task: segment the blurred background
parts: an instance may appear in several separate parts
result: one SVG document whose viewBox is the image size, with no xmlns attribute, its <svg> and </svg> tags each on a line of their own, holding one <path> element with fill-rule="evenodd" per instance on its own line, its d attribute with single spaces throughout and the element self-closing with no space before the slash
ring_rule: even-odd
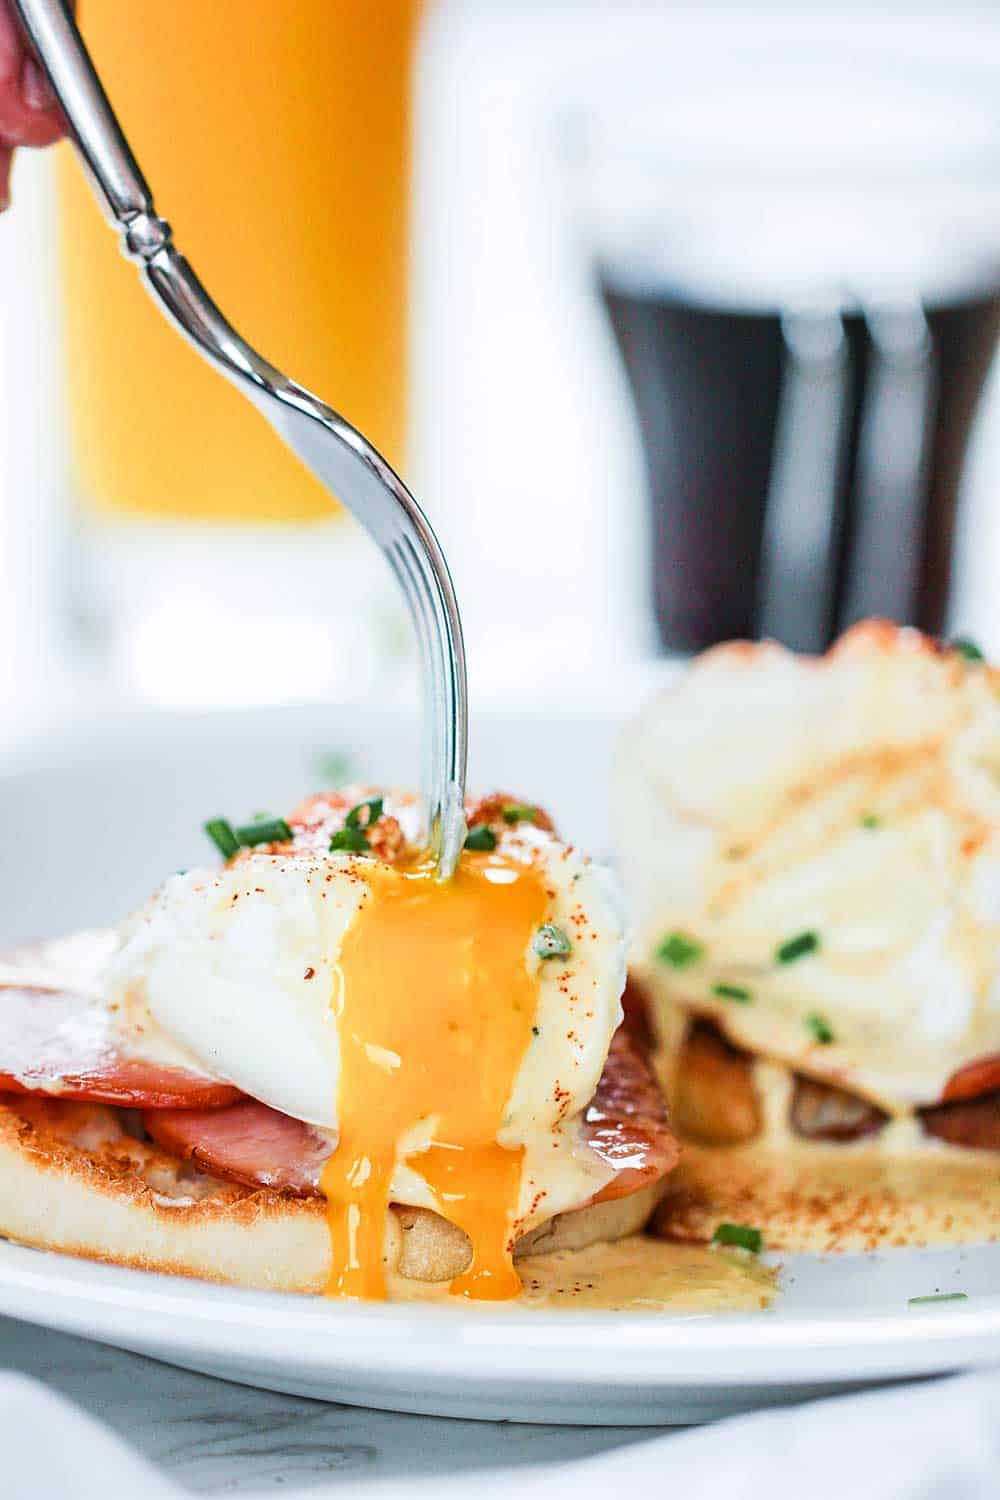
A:
<svg viewBox="0 0 1000 1500">
<path fill-rule="evenodd" d="M 177 240 L 229 316 L 256 346 L 360 426 L 402 472 L 443 538 L 466 621 L 473 708 L 600 705 L 626 710 L 676 656 L 733 635 L 768 635 L 817 650 L 850 621 L 877 612 L 1000 648 L 1000 390 L 994 353 L 1000 327 L 1000 22 L 994 9 L 805 6 L 775 10 L 580 0 L 235 0 L 225 8 L 194 0 L 80 0 L 81 25 Z M 399 599 L 368 542 L 284 450 L 256 413 L 169 330 L 122 259 L 66 146 L 16 162 L 13 212 L 0 219 L 0 692 L 0 745 L 132 708 L 203 709 L 318 703 L 415 704 L 412 642 Z"/>
</svg>

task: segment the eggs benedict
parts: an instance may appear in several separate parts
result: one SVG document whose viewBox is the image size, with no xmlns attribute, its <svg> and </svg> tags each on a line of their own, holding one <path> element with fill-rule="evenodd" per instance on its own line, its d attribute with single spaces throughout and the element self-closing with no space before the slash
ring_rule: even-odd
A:
<svg viewBox="0 0 1000 1500">
<path fill-rule="evenodd" d="M 615 791 L 621 860 L 643 933 L 636 982 L 648 1000 L 678 1129 L 692 1140 L 723 1147 L 751 1142 L 868 1145 L 889 1153 L 939 1150 L 942 1141 L 970 1152 L 1000 1150 L 1000 677 L 968 643 L 950 647 L 887 623 L 869 622 L 853 628 L 822 658 L 798 656 L 772 643 L 725 645 L 698 658 L 677 686 L 649 708 L 622 748 Z"/>
<path fill-rule="evenodd" d="M 453 880 L 442 884 L 421 850 L 418 799 L 358 788 L 309 798 L 290 816 L 236 828 L 220 818 L 207 826 L 225 863 L 175 875 L 119 930 L 18 952 L 0 967 L 0 1233 L 33 1244 L 226 1281 L 377 1299 L 428 1284 L 474 1300 L 506 1300 L 520 1292 L 516 1259 L 632 1234 L 647 1220 L 679 1152 L 644 1052 L 620 1028 L 626 944 L 620 906 L 608 875 L 558 838 L 542 810 L 500 795 L 467 804 L 468 840 Z"/>
</svg>

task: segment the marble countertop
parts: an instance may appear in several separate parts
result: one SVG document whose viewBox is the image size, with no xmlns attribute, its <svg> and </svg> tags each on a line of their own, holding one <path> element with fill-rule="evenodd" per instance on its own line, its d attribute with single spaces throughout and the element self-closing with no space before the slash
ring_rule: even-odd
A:
<svg viewBox="0 0 1000 1500">
<path fill-rule="evenodd" d="M 173 1368 L 150 1359 L 9 1319 L 0 1317 L 0 1366 L 39 1379 L 109 1426 L 179 1484 L 198 1494 L 218 1495 L 335 1482 L 339 1476 L 374 1479 L 478 1471 L 579 1458 L 654 1435 L 658 1429 L 538 1426 L 409 1416 L 329 1404 L 252 1389 Z"/>
</svg>

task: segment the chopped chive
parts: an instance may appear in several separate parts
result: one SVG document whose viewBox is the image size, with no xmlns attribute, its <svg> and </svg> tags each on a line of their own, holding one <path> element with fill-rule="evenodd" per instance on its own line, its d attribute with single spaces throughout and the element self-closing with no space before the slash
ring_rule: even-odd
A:
<svg viewBox="0 0 1000 1500">
<path fill-rule="evenodd" d="M 497 848 L 497 836 L 487 824 L 477 824 L 470 829 L 465 840 L 465 848 L 475 852 L 491 852 Z"/>
<path fill-rule="evenodd" d="M 571 956 L 572 951 L 572 943 L 562 928 L 553 923 L 545 923 L 538 928 L 532 940 L 532 950 L 539 959 L 543 961 Z"/>
<path fill-rule="evenodd" d="M 928 1295 L 908 1298 L 908 1305 L 913 1306 L 969 1300 L 967 1294 L 960 1292 L 952 1293 Z"/>
<path fill-rule="evenodd" d="M 724 1222 L 717 1226 L 712 1237 L 713 1244 L 740 1248 L 754 1254 L 760 1254 L 763 1248 L 763 1236 L 760 1229 Z"/>
<path fill-rule="evenodd" d="M 808 931 L 797 935 L 780 945 L 776 950 L 775 958 L 778 963 L 787 964 L 816 951 L 820 945 L 819 937 L 814 931 Z"/>
<path fill-rule="evenodd" d="M 240 842 L 229 821 L 223 818 L 217 818 L 204 823 L 204 831 L 213 841 L 224 859 L 228 860 L 238 853 L 240 846 Z"/>
<path fill-rule="evenodd" d="M 330 841 L 329 848 L 330 852 L 340 851 L 357 852 L 363 852 L 369 849 L 368 838 L 363 830 L 346 826 L 334 834 Z"/>
<path fill-rule="evenodd" d="M 273 818 L 247 825 L 238 826 L 235 830 L 235 834 L 240 844 L 249 847 L 265 843 L 282 843 L 291 841 L 293 837 L 292 830 L 284 819 Z"/>
<path fill-rule="evenodd" d="M 681 932 L 672 932 L 661 941 L 656 950 L 657 958 L 678 969 L 685 968 L 701 959 L 704 953 L 704 949 L 701 943 Z"/>
<path fill-rule="evenodd" d="M 712 985 L 712 994 L 718 997 L 745 1004 L 751 1002 L 753 997 L 750 990 L 742 986 L 726 982 L 719 982 Z"/>
<path fill-rule="evenodd" d="M 869 830 L 873 830 L 879 827 L 881 821 L 878 815 L 870 813 L 862 816 L 860 822 L 862 827 Z"/>
<path fill-rule="evenodd" d="M 534 822 L 537 814 L 537 809 L 530 805 L 512 802 L 504 805 L 502 809 L 503 820 L 508 824 L 513 825 L 523 822 Z"/>
<path fill-rule="evenodd" d="M 381 796 L 360 802 L 350 809 L 345 820 L 345 827 L 352 830 L 358 830 L 364 828 L 369 828 L 382 816 L 384 800 Z M 368 815 L 362 824 L 362 814 L 367 810 Z"/>
<path fill-rule="evenodd" d="M 816 1042 L 822 1045 L 827 1045 L 833 1043 L 835 1039 L 833 1030 L 825 1018 L 817 1013 L 811 1013 L 806 1018 L 804 1023 Z"/>
<path fill-rule="evenodd" d="M 985 661 L 985 655 L 979 646 L 968 637 L 956 637 L 950 643 L 951 648 L 969 662 L 977 663 Z"/>
</svg>

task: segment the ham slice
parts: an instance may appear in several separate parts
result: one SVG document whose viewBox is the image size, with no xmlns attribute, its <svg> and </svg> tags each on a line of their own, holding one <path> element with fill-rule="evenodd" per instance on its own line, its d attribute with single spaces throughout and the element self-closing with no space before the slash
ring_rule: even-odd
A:
<svg viewBox="0 0 1000 1500">
<path fill-rule="evenodd" d="M 677 1163 L 681 1147 L 670 1126 L 665 1099 L 644 1050 L 623 1026 L 616 1032 L 594 1096 L 583 1117 L 583 1134 L 591 1148 L 615 1174 L 595 1198 L 597 1202 L 623 1197 L 664 1177 Z"/>
<path fill-rule="evenodd" d="M 318 1194 L 321 1171 L 333 1148 L 331 1136 L 255 1101 L 246 1100 L 222 1110 L 150 1109 L 142 1121 L 152 1138 L 168 1152 L 194 1161 L 204 1170 L 248 1185 L 282 1189 L 298 1195 Z M 680 1148 L 669 1126 L 662 1094 L 645 1056 L 622 1029 L 615 1036 L 596 1094 L 584 1117 L 583 1132 L 594 1152 L 612 1169 L 614 1176 L 598 1196 L 598 1201 L 624 1196 L 664 1176 L 676 1162 Z"/>
<path fill-rule="evenodd" d="M 141 1035 L 128 1053 L 122 1050 L 114 1017 L 106 1003 L 95 995 L 69 988 L 45 988 L 28 984 L 7 983 L 0 986 L 0 1091 L 14 1093 L 41 1092 L 62 1097 L 128 1107 L 218 1107 L 230 1105 L 242 1097 L 237 1088 L 190 1068 L 163 1064 L 141 1055 Z"/>
<path fill-rule="evenodd" d="M 1000 1056 L 992 1055 L 967 1064 L 952 1074 L 945 1086 L 941 1098 L 942 1103 L 971 1099 L 1000 1090 Z"/>
<path fill-rule="evenodd" d="M 254 1100 L 246 1099 L 225 1109 L 151 1109 L 143 1115 L 143 1124 L 156 1143 L 172 1154 L 189 1159 L 207 1171 L 247 1185 L 286 1190 L 297 1195 L 319 1194 L 320 1173 L 334 1146 L 331 1136 Z"/>
<path fill-rule="evenodd" d="M 995 1092 L 975 1098 L 961 1098 L 920 1111 L 921 1121 L 926 1132 L 953 1145 L 974 1149 L 1000 1151 L 1000 1093 Z"/>
</svg>

